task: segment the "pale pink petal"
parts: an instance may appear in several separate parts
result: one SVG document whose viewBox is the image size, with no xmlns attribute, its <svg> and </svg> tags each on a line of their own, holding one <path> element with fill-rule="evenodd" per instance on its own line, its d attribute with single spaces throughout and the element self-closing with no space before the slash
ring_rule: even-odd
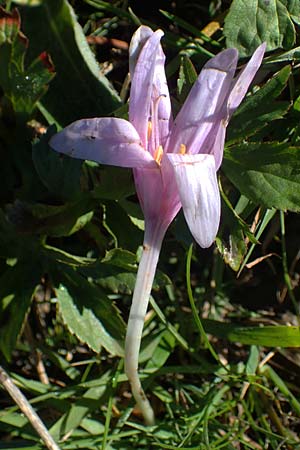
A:
<svg viewBox="0 0 300 450">
<path fill-rule="evenodd" d="M 51 147 L 57 151 L 79 159 L 92 160 L 104 164 L 136 168 L 144 167 L 151 168 L 156 168 L 157 164 L 153 159 L 149 152 L 145 151 L 141 144 L 140 138 L 134 127 L 126 120 L 115 118 L 94 118 L 90 119 L 82 119 L 71 124 L 62 131 L 53 136 L 50 141 Z"/>
<path fill-rule="evenodd" d="M 211 145 L 207 147 L 207 152 L 215 157 L 215 162 L 216 170 L 218 170 L 222 162 L 224 149 L 225 140 L 226 132 L 226 126 L 227 124 L 224 119 L 223 118 L 219 124 L 218 123 L 219 127 L 215 129 L 214 134 L 214 139 L 211 140 Z"/>
<path fill-rule="evenodd" d="M 225 139 L 226 129 L 229 120 L 235 109 L 239 106 L 247 91 L 255 75 L 261 64 L 263 57 L 266 45 L 262 44 L 255 52 L 244 69 L 243 70 L 234 81 L 233 86 L 228 98 L 227 105 L 224 111 L 224 117 L 218 125 L 218 127 L 212 135 L 214 137 L 213 141 L 207 142 L 207 153 L 212 154 L 215 156 L 216 169 L 218 170 L 222 162 Z"/>
<path fill-rule="evenodd" d="M 228 106 L 228 113 L 230 117 L 235 110 L 240 104 L 246 94 L 249 87 L 261 64 L 264 54 L 266 47 L 266 43 L 263 43 L 258 47 L 245 67 L 238 76 L 234 82 L 234 84 L 229 96 L 227 104 Z"/>
<path fill-rule="evenodd" d="M 165 69 L 165 55 L 160 45 L 156 57 L 153 83 L 152 100 L 153 110 L 157 109 L 157 114 L 153 113 L 151 118 L 153 131 L 152 134 L 156 134 L 157 142 L 153 150 L 155 151 L 158 145 L 162 145 L 164 148 L 167 138 L 168 138 L 173 121 L 169 91 L 166 78 Z"/>
<path fill-rule="evenodd" d="M 134 126 L 139 134 L 144 148 L 147 148 L 148 138 L 148 124 L 151 113 L 151 105 L 153 86 L 157 55 L 160 49 L 160 40 L 163 35 L 162 30 L 157 30 L 146 41 L 139 55 L 132 78 L 130 94 L 129 109 L 129 117 L 130 121 Z"/>
<path fill-rule="evenodd" d="M 220 197 L 217 180 L 214 156 L 205 154 L 193 155 L 167 154 L 168 157 L 174 169 L 175 176 L 183 210 L 185 217 L 191 232 L 197 242 L 201 247 L 206 248 L 212 244 L 216 236 L 218 230 L 220 218 Z"/>
<path fill-rule="evenodd" d="M 208 61 L 202 70 L 189 95 L 175 120 L 167 146 L 167 153 L 178 153 L 181 144 L 185 144 L 188 154 L 204 153 L 208 153 L 208 149 L 213 145 L 215 127 L 222 118 L 224 114 L 224 106 L 229 94 L 237 64 L 238 54 L 236 49 L 227 49 Z"/>
<path fill-rule="evenodd" d="M 136 189 L 145 218 L 145 220 L 149 226 L 156 228 L 159 223 L 166 230 L 180 209 L 181 207 L 177 186 L 172 166 L 166 157 L 162 162 L 161 166 L 155 170 L 151 169 L 134 169 L 134 177 Z"/>
<path fill-rule="evenodd" d="M 153 31 L 147 26 L 141 25 L 136 31 L 133 35 L 130 43 L 129 50 L 129 69 L 131 78 L 133 77 L 134 69 L 140 53 L 144 45 L 149 38 L 153 35 Z"/>
</svg>

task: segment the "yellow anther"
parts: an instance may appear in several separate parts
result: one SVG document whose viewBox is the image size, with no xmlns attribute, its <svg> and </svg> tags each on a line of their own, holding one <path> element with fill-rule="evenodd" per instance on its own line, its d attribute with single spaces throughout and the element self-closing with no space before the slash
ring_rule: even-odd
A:
<svg viewBox="0 0 300 450">
<path fill-rule="evenodd" d="M 183 155 L 186 154 L 186 145 L 184 144 L 180 144 L 179 154 Z"/>
<path fill-rule="evenodd" d="M 160 165 L 163 155 L 163 148 L 160 144 L 156 150 L 155 150 L 154 154 L 154 158 L 156 162 Z"/>
<path fill-rule="evenodd" d="M 148 124 L 147 135 L 149 141 L 152 131 L 152 122 L 150 121 L 148 121 Z"/>
</svg>

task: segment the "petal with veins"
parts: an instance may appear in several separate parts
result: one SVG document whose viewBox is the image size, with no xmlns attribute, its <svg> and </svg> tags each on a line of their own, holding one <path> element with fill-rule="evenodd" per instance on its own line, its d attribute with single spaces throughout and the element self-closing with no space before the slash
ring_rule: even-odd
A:
<svg viewBox="0 0 300 450">
<path fill-rule="evenodd" d="M 148 134 L 148 122 L 150 115 L 150 111 L 156 62 L 157 54 L 160 44 L 160 40 L 163 35 L 162 30 L 158 30 L 153 33 L 145 43 L 138 57 L 133 74 L 131 85 L 129 107 L 129 117 L 130 121 L 134 126 L 139 134 L 144 148 L 147 148 Z"/>
<path fill-rule="evenodd" d="M 207 148 L 207 153 L 214 155 L 215 161 L 216 171 L 219 169 L 223 158 L 223 154 L 225 141 L 226 131 L 226 124 L 224 120 L 223 120 L 219 123 L 219 127 L 214 131 L 214 138 L 211 142 L 211 146 Z"/>
<path fill-rule="evenodd" d="M 238 76 L 235 81 L 227 102 L 228 108 L 229 118 L 240 104 L 244 97 L 253 79 L 261 64 L 264 54 L 266 47 L 266 43 L 263 43 L 258 47 L 245 67 Z"/>
<path fill-rule="evenodd" d="M 160 145 L 164 146 L 170 130 L 173 121 L 169 91 L 166 78 L 165 69 L 165 55 L 160 45 L 156 55 L 156 60 L 153 81 L 152 104 L 153 106 L 158 101 L 157 109 L 157 117 L 152 117 L 152 121 L 153 131 L 156 135 Z M 157 120 L 157 123 L 154 122 Z"/>
<path fill-rule="evenodd" d="M 142 147 L 140 138 L 134 127 L 126 120 L 115 118 L 93 118 L 91 119 L 82 119 L 71 124 L 62 131 L 53 136 L 50 141 L 50 146 L 57 151 L 79 159 L 83 159 L 95 161 L 103 164 L 114 165 L 122 167 L 141 168 L 145 167 L 150 168 L 156 168 L 157 164 L 149 153 Z"/>
<path fill-rule="evenodd" d="M 129 70 L 131 78 L 133 77 L 134 69 L 140 53 L 143 47 L 146 42 L 153 34 L 154 33 L 150 27 L 142 25 L 136 31 L 133 35 L 130 43 L 129 52 Z"/>
<path fill-rule="evenodd" d="M 167 154 L 168 157 L 173 167 L 183 210 L 187 222 L 191 232 L 197 242 L 201 247 L 206 248 L 212 244 L 216 236 L 218 230 L 220 218 L 220 197 L 216 173 L 214 156 L 205 154 L 193 155 Z"/>
<path fill-rule="evenodd" d="M 185 144 L 188 152 L 191 154 L 202 153 L 207 153 L 206 146 L 211 146 L 211 141 L 214 137 L 214 131 L 217 122 L 221 120 L 224 113 L 224 103 L 227 100 L 230 90 L 237 63 L 238 54 L 236 49 L 227 49 L 208 61 L 202 70 L 197 80 L 191 90 L 173 125 L 170 138 L 166 146 L 167 153 L 178 153 L 180 144 Z"/>
</svg>

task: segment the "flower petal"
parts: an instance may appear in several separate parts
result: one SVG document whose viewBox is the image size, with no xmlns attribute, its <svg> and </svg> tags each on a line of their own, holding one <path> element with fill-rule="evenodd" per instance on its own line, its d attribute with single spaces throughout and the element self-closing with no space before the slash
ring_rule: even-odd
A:
<svg viewBox="0 0 300 450">
<path fill-rule="evenodd" d="M 224 148 L 226 132 L 226 125 L 225 120 L 221 120 L 219 126 L 220 127 L 215 129 L 215 135 L 210 147 L 208 147 L 208 153 L 215 156 L 215 160 L 216 171 L 218 170 L 221 164 L 223 157 Z"/>
<path fill-rule="evenodd" d="M 258 47 L 245 67 L 238 76 L 235 81 L 227 102 L 228 110 L 229 118 L 236 109 L 240 104 L 244 97 L 255 75 L 261 64 L 264 54 L 266 47 L 266 43 L 263 43 Z"/>
<path fill-rule="evenodd" d="M 170 97 L 165 71 L 165 55 L 160 45 L 157 53 L 154 74 L 153 87 L 152 102 L 153 104 L 158 101 L 158 112 L 157 116 L 158 122 L 157 126 L 158 130 L 157 130 L 159 137 L 159 145 L 165 146 L 166 141 L 169 135 L 170 130 L 173 123 L 173 119 L 172 114 Z M 152 123 L 154 119 L 152 116 Z"/>
<path fill-rule="evenodd" d="M 51 147 L 57 151 L 76 158 L 90 160 L 105 164 L 126 167 L 141 168 L 139 167 L 156 168 L 157 164 L 149 153 L 143 149 L 139 136 L 134 127 L 126 120 L 115 118 L 93 118 L 91 119 L 82 119 L 71 124 L 51 138 L 50 143 Z"/>
<path fill-rule="evenodd" d="M 139 134 L 144 148 L 147 148 L 148 136 L 148 123 L 151 112 L 150 112 L 152 96 L 154 76 L 157 56 L 160 49 L 160 40 L 163 35 L 162 30 L 158 30 L 153 33 L 145 43 L 139 55 L 135 68 L 132 79 L 130 94 L 129 109 L 129 117 L 130 121 L 134 126 Z"/>
<path fill-rule="evenodd" d="M 219 126 L 224 114 L 224 104 L 229 94 L 238 59 L 238 54 L 236 49 L 227 49 L 208 61 L 202 70 L 189 95 L 174 122 L 166 149 L 168 153 L 177 153 L 181 144 L 185 144 L 188 154 L 205 153 L 209 153 L 208 148 L 211 147 L 215 137 L 215 128 Z"/>
<path fill-rule="evenodd" d="M 131 78 L 133 78 L 133 75 L 138 58 L 143 47 L 146 42 L 153 34 L 154 33 L 150 27 L 142 25 L 136 31 L 133 35 L 130 43 L 129 50 L 129 70 Z"/>
<path fill-rule="evenodd" d="M 209 247 L 213 242 L 218 230 L 220 218 L 220 197 L 217 180 L 214 156 L 205 154 L 193 155 L 167 154 L 168 157 L 173 167 L 185 218 L 192 234 L 199 245 L 204 248 Z"/>
</svg>

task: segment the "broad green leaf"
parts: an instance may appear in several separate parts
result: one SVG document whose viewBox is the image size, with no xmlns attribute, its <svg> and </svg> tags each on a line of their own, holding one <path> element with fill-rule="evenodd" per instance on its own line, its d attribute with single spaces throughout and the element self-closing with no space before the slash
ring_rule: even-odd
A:
<svg viewBox="0 0 300 450">
<path fill-rule="evenodd" d="M 135 193 L 132 172 L 130 169 L 118 168 L 119 167 L 100 166 L 86 162 L 86 169 L 87 175 L 93 180 L 94 187 L 92 194 L 96 199 L 121 200 Z"/>
<path fill-rule="evenodd" d="M 103 224 L 111 234 L 115 241 L 115 246 L 128 249 L 131 251 L 136 251 L 137 247 L 142 244 L 143 240 L 143 232 L 137 227 L 133 223 L 130 219 L 128 215 L 120 205 L 116 202 L 111 201 L 109 202 L 105 202 L 105 211 Z"/>
<path fill-rule="evenodd" d="M 29 203 L 18 200 L 7 209 L 8 220 L 14 225 L 16 230 L 23 233 L 33 233 L 59 237 L 60 236 L 68 236 L 76 232 L 85 226 L 93 218 L 93 202 L 89 196 L 87 196 L 76 202 L 70 203 L 60 206 L 56 206 L 39 203 Z"/>
<path fill-rule="evenodd" d="M 164 331 L 159 334 L 159 341 L 146 365 L 146 369 L 154 369 L 156 370 L 164 366 L 166 362 L 173 350 L 175 346 L 176 341 L 174 336 L 169 330 L 165 329 Z"/>
<path fill-rule="evenodd" d="M 134 253 L 118 248 L 108 251 L 105 256 L 100 262 L 105 263 L 122 268 L 129 269 L 136 269 L 136 256 Z"/>
<path fill-rule="evenodd" d="M 267 42 L 267 50 L 273 50 L 279 48 L 289 49 L 293 46 L 296 37 L 296 33 L 293 20 L 299 21 L 300 13 L 300 2 L 292 0 L 255 0 L 248 2 L 241 0 L 233 0 L 228 13 L 225 19 L 224 32 L 227 47 L 234 47 L 238 49 L 241 56 L 250 56 L 261 43 Z"/>
<path fill-rule="evenodd" d="M 12 351 L 14 350 L 17 340 L 20 334 L 25 320 L 31 304 L 31 299 L 37 285 L 40 281 L 42 273 L 42 268 L 37 264 L 32 263 L 31 265 L 28 259 L 25 263 L 18 263 L 14 266 L 6 269 L 0 279 L 0 313 L 1 318 L 0 331 L 0 348 L 6 359 L 10 360 Z"/>
<path fill-rule="evenodd" d="M 240 139 L 244 139 L 266 126 L 270 122 L 283 117 L 290 107 L 290 103 L 286 101 L 274 101 L 274 99 L 278 97 L 286 86 L 291 72 L 290 66 L 287 66 L 282 69 L 262 87 L 253 94 L 245 99 L 245 100 L 235 113 L 228 128 L 228 141 Z"/>
<path fill-rule="evenodd" d="M 71 333 L 75 334 L 79 340 L 85 343 L 96 352 L 99 352 L 102 346 L 113 355 L 123 356 L 123 349 L 119 342 L 125 331 L 125 326 L 119 315 L 118 311 L 111 301 L 107 299 L 102 291 L 98 288 L 90 283 L 81 276 L 73 271 L 65 271 L 60 277 L 65 280 L 56 291 L 58 300 L 59 310 L 66 325 Z M 112 336 L 117 336 L 118 340 Z"/>
<path fill-rule="evenodd" d="M 274 208 L 283 210 L 300 211 L 300 147 L 292 147 L 285 143 L 269 143 L 245 143 L 227 148 L 225 152 L 225 156 L 222 167 L 228 177 L 238 189 L 242 193 L 254 202 L 262 205 L 268 208 Z"/>
<path fill-rule="evenodd" d="M 44 0 L 40 6 L 31 7 L 25 6 L 20 8 L 23 21 L 25 34 L 32 42 L 32 49 L 29 55 L 29 59 L 33 52 L 40 53 L 47 49 L 54 63 L 57 75 L 51 84 L 51 88 L 43 99 L 42 104 L 60 125 L 65 125 L 79 118 L 106 115 L 111 112 L 121 104 L 119 97 L 109 83 L 106 77 L 102 75 L 100 69 L 83 33 L 82 29 L 76 19 L 75 13 L 67 0 Z"/>
<path fill-rule="evenodd" d="M 128 272 L 117 270 L 111 267 L 106 268 L 108 269 L 103 268 L 101 271 L 101 275 L 95 280 L 97 284 L 107 291 L 111 292 L 115 294 L 123 294 L 132 295 L 134 289 L 136 278 L 136 274 Z"/>
<path fill-rule="evenodd" d="M 32 151 L 32 155 L 34 166 L 41 181 L 50 192 L 60 199 L 65 200 L 70 200 L 75 198 L 80 192 L 80 180 L 82 161 L 72 158 L 62 156 L 49 147 L 48 142 L 49 138 L 54 134 L 54 130 L 47 129 L 49 131 L 33 144 Z"/>
<path fill-rule="evenodd" d="M 272 347 L 300 347 L 300 327 L 292 326 L 241 326 L 233 324 L 215 321 L 213 320 L 203 319 L 203 324 L 206 332 L 219 337 L 225 338 L 233 342 L 239 342 L 243 344 Z"/>
<path fill-rule="evenodd" d="M 80 269 L 80 273 L 86 277 L 93 278 L 96 284 L 109 291 L 115 294 L 124 294 L 131 295 L 134 289 L 136 280 L 137 262 L 137 257 L 135 254 L 120 248 L 119 248 L 108 251 L 103 259 Z M 153 284 L 153 290 L 156 290 L 167 285 L 171 284 L 171 282 L 167 275 L 158 270 Z"/>
</svg>

